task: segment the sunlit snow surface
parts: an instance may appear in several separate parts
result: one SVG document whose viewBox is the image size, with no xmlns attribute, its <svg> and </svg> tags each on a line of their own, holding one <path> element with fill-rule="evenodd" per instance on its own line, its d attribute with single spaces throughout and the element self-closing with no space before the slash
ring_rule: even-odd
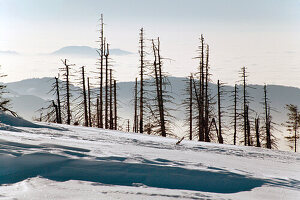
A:
<svg viewBox="0 0 300 200">
<path fill-rule="evenodd" d="M 0 199 L 131 199 L 261 199 L 300 199 L 300 155 L 295 153 L 263 149 L 259 148 L 186 141 L 182 141 L 180 145 L 174 145 L 178 140 L 168 138 L 90 128 L 41 123 L 32 127 L 30 123 L 19 121 L 15 124 L 13 118 L 8 120 L 6 115 L 0 114 L 0 120 L 7 120 L 0 127 Z"/>
</svg>

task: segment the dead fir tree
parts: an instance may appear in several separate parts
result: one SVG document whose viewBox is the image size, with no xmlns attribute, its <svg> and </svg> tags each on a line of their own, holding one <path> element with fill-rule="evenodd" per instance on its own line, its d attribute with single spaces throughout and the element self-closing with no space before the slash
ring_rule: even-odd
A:
<svg viewBox="0 0 300 200">
<path fill-rule="evenodd" d="M 62 118 L 61 107 L 60 92 L 60 87 L 59 78 L 57 77 L 55 77 L 55 87 L 57 99 L 58 112 L 58 116 L 57 123 L 61 123 L 60 124 L 62 123 Z"/>
<path fill-rule="evenodd" d="M 86 67 L 82 66 L 82 82 L 81 80 L 82 86 L 82 92 L 83 100 L 82 104 L 83 102 L 84 113 L 83 111 L 84 115 L 84 124 L 85 126 L 89 126 L 89 122 L 88 109 L 87 97 L 85 75 L 85 68 Z"/>
<path fill-rule="evenodd" d="M 211 106 L 210 101 L 211 103 L 211 98 L 209 88 L 210 77 L 209 68 L 210 70 L 209 63 L 209 45 L 206 45 L 206 55 L 205 72 L 205 81 L 204 79 L 205 85 L 203 85 L 205 93 L 204 94 L 203 93 L 205 102 L 204 103 L 204 131 L 205 141 L 210 142 L 209 131 L 209 120 L 212 107 Z"/>
<path fill-rule="evenodd" d="M 137 89 L 138 85 L 137 78 L 135 80 L 134 95 L 134 117 L 133 132 L 137 133 L 138 131 L 138 109 L 137 111 L 138 107 L 138 93 Z"/>
<path fill-rule="evenodd" d="M 265 83 L 264 88 L 264 104 L 265 120 L 266 142 L 266 147 L 269 149 L 273 148 L 272 147 L 271 129 L 271 119 L 269 107 L 269 100 L 267 94 L 267 86 Z"/>
<path fill-rule="evenodd" d="M 55 81 L 51 84 L 51 88 L 49 92 L 47 93 L 50 93 L 56 96 L 56 104 L 55 101 L 51 102 L 52 107 L 53 106 L 55 105 L 57 108 L 56 115 L 57 113 L 55 122 L 61 124 L 62 122 L 61 104 L 60 89 L 61 91 L 60 84 L 61 84 L 59 78 L 58 79 L 59 75 L 58 77 L 54 77 L 54 79 Z M 52 78 L 51 81 L 53 80 Z"/>
<path fill-rule="evenodd" d="M 192 116 L 193 110 L 192 111 L 193 105 L 193 89 L 192 76 L 190 76 L 189 85 L 189 112 L 188 110 L 189 114 L 189 139 L 192 140 L 193 130 L 193 114 Z"/>
<path fill-rule="evenodd" d="M 186 86 L 183 92 L 183 94 L 185 97 L 182 102 L 182 105 L 185 111 L 185 116 L 184 125 L 188 127 L 187 132 L 188 135 L 190 140 L 194 139 L 193 138 L 193 76 L 191 73 L 191 75 L 187 77 L 184 81 Z"/>
<path fill-rule="evenodd" d="M 161 136 L 166 137 L 165 117 L 164 112 L 164 103 L 162 97 L 162 84 L 161 65 L 161 60 L 159 46 L 159 37 L 157 47 L 155 45 L 153 39 L 152 41 L 153 45 L 154 61 L 155 82 L 156 86 L 157 103 L 158 107 L 159 115 L 159 122 L 160 126 Z"/>
<path fill-rule="evenodd" d="M 142 28 L 141 27 L 140 34 L 139 44 L 140 46 L 139 52 L 140 58 L 140 89 L 139 94 L 140 92 L 140 96 L 139 101 L 140 99 L 139 106 L 139 118 L 140 116 L 139 123 L 139 129 L 140 133 L 143 133 L 144 131 L 144 93 L 145 95 L 144 88 L 144 77 L 146 69 L 145 62 L 145 55 L 146 53 L 144 49 L 145 47 L 144 29 Z"/>
<path fill-rule="evenodd" d="M 108 80 L 109 82 L 109 77 L 108 73 L 109 69 L 109 44 L 106 44 L 105 55 L 105 129 L 108 129 L 109 127 L 109 112 L 108 114 L 109 110 L 109 84 Z"/>
<path fill-rule="evenodd" d="M 90 79 L 88 76 L 87 80 L 88 92 L 88 122 L 90 127 L 92 127 L 92 117 L 93 119 L 92 114 L 92 105 L 91 92 Z"/>
<path fill-rule="evenodd" d="M 110 75 L 109 80 L 109 128 L 113 130 L 114 128 L 113 110 L 113 85 L 112 81 L 113 83 L 112 76 L 112 69 L 109 70 Z"/>
<path fill-rule="evenodd" d="M 256 137 L 256 147 L 261 147 L 260 138 L 260 118 L 258 117 L 256 118 L 255 119 L 255 131 L 256 135 L 255 133 Z"/>
<path fill-rule="evenodd" d="M 117 82 L 118 81 L 114 80 L 114 84 L 112 85 L 114 85 L 113 89 L 114 93 L 113 97 L 114 95 L 114 130 L 117 130 L 118 128 L 118 122 L 117 107 L 118 103 L 117 102 Z"/>
<path fill-rule="evenodd" d="M 286 128 L 287 126 L 287 130 L 290 134 L 290 135 L 285 137 L 286 139 L 289 143 L 289 147 L 295 151 L 293 152 L 297 152 L 297 141 L 300 138 L 298 132 L 300 119 L 300 115 L 298 110 L 298 106 L 296 105 L 291 104 L 287 104 L 285 108 L 288 110 L 287 117 L 288 115 L 288 119 L 285 124 Z"/>
<path fill-rule="evenodd" d="M 67 115 L 66 118 L 67 118 L 66 122 L 67 124 L 71 124 L 71 118 L 72 120 L 71 111 L 71 98 L 72 96 L 70 88 L 70 78 L 72 75 L 70 74 L 71 66 L 74 66 L 74 64 L 70 64 L 66 63 L 69 61 L 66 59 L 64 60 L 62 60 L 64 67 L 59 69 L 63 72 L 62 73 L 64 84 L 63 89 L 65 92 L 63 96 L 64 104 L 64 106 L 66 110 Z"/>
<path fill-rule="evenodd" d="M 243 126 L 242 124 L 244 135 L 244 145 L 247 146 L 247 145 L 250 146 L 252 142 L 251 139 L 252 138 L 251 133 L 250 114 L 251 109 L 250 111 L 249 105 L 252 98 L 251 97 L 248 92 L 248 88 L 250 88 L 250 86 L 248 86 L 247 81 L 248 74 L 246 70 L 246 67 L 242 67 L 240 73 L 242 84 L 242 88 L 243 94 L 242 99 L 242 114 L 241 114 L 243 118 Z"/>
<path fill-rule="evenodd" d="M 100 66 L 99 67 L 100 74 L 99 79 L 100 77 L 99 92 L 99 104 L 98 108 L 99 110 L 98 112 L 99 116 L 97 117 L 99 120 L 98 126 L 99 128 L 103 128 L 103 89 L 104 71 L 104 60 L 105 48 L 104 29 L 103 14 L 101 14 L 100 23 L 100 34 L 99 39 L 100 47 L 97 51 L 99 55 L 99 62 L 98 62 Z"/>
<path fill-rule="evenodd" d="M 199 56 L 195 58 L 198 58 L 199 60 L 199 73 L 198 71 L 199 79 L 199 84 L 198 99 L 199 103 L 198 116 L 198 133 L 199 141 L 209 141 L 209 139 L 208 135 L 205 135 L 204 130 L 204 90 L 205 92 L 204 86 L 205 82 L 204 77 L 205 77 L 204 70 L 204 65 L 205 67 L 204 60 L 204 55 L 205 47 L 204 38 L 202 34 L 201 33 L 200 42 L 200 47 L 199 45 L 198 50 Z"/>
<path fill-rule="evenodd" d="M 222 88 L 223 83 L 222 85 L 218 79 L 217 84 L 217 90 L 218 106 L 218 128 L 219 126 L 218 133 L 218 142 L 222 144 L 223 144 L 224 140 L 223 142 L 222 129 L 222 119 L 223 113 L 221 103 L 221 99 L 224 93 L 224 92 Z"/>
<path fill-rule="evenodd" d="M 166 137 L 168 133 L 168 135 L 172 135 L 171 130 L 171 122 L 170 120 L 175 118 L 170 114 L 170 112 L 171 108 L 167 108 L 165 104 L 172 104 L 172 96 L 169 95 L 167 91 L 167 86 L 170 86 L 170 82 L 168 81 L 167 76 L 163 74 L 162 67 L 163 63 L 162 62 L 163 59 L 161 55 L 160 48 L 160 41 L 158 37 L 156 45 L 153 39 L 152 42 L 152 48 L 154 57 L 153 68 L 154 85 L 156 93 L 155 98 L 153 99 L 156 103 L 153 107 L 149 107 L 152 114 L 153 119 L 157 121 L 153 123 L 157 125 L 157 128 L 155 132 L 160 134 L 161 136 Z"/>
<path fill-rule="evenodd" d="M 8 93 L 8 91 L 6 89 L 6 85 L 1 83 L 0 84 L 0 111 L 9 113 L 13 115 L 14 116 L 18 116 L 16 112 L 12 111 L 10 108 L 10 99 L 9 99 L 5 97 L 4 98 L 4 94 Z M 3 78 L 7 76 L 7 75 L 0 73 L 0 78 Z"/>
<path fill-rule="evenodd" d="M 240 103 L 239 101 L 238 88 L 237 84 L 235 84 L 234 89 L 235 90 L 231 91 L 229 96 L 232 103 L 229 107 L 228 109 L 230 114 L 229 116 L 231 120 L 230 123 L 231 126 L 233 126 L 233 144 L 236 145 L 237 143 L 237 136 L 238 126 L 238 122 L 240 119 L 240 109 L 238 108 Z"/>
</svg>

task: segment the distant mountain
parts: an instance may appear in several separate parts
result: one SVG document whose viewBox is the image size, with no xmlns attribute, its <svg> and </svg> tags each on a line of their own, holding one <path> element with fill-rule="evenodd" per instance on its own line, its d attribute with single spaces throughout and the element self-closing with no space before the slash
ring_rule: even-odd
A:
<svg viewBox="0 0 300 200">
<path fill-rule="evenodd" d="M 0 55 L 18 55 L 20 54 L 15 51 L 0 51 Z"/>
<path fill-rule="evenodd" d="M 50 54 L 52 55 L 72 55 L 88 57 L 96 57 L 99 55 L 96 48 L 94 48 L 87 46 L 66 46 Z M 125 55 L 134 54 L 131 52 L 119 49 L 110 49 L 110 55 L 117 55 L 121 56 Z"/>
</svg>

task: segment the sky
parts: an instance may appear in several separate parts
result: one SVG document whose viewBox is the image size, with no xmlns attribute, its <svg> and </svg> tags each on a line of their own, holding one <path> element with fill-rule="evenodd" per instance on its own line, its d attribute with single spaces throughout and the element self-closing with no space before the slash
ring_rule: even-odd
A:
<svg viewBox="0 0 300 200">
<path fill-rule="evenodd" d="M 82 45 L 97 47 L 100 14 L 104 13 L 105 29 L 105 34 L 112 48 L 118 48 L 136 53 L 129 56 L 114 57 L 115 76 L 120 81 L 133 81 L 138 73 L 138 34 L 141 27 L 145 28 L 146 38 L 151 39 L 160 36 L 162 53 L 165 58 L 170 58 L 164 62 L 165 69 L 170 75 L 184 77 L 197 70 L 197 60 L 193 59 L 197 54 L 200 34 L 204 34 L 206 43 L 210 45 L 210 63 L 213 82 L 219 80 L 232 85 L 240 79 L 238 73 L 241 67 L 246 66 L 249 72 L 249 82 L 260 84 L 277 84 L 298 87 L 300 83 L 300 56 L 300 0 L 157 0 L 25 0 L 0 0 L 0 51 L 16 51 L 18 55 L 0 54 L 0 62 L 2 73 L 9 75 L 1 81 L 9 82 L 36 77 L 55 76 L 62 64 L 59 57 L 48 56 L 46 55 L 65 46 L 76 45 Z M 68 58 L 75 66 L 87 65 L 92 72 L 95 68 L 96 60 L 79 58 Z M 149 60 L 153 59 L 149 55 Z"/>
</svg>

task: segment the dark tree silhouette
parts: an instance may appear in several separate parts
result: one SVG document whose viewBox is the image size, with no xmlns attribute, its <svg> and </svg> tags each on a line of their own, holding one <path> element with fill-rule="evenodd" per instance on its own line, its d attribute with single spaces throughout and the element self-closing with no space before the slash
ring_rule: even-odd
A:
<svg viewBox="0 0 300 200">
<path fill-rule="evenodd" d="M 288 111 L 287 115 L 288 117 L 288 119 L 285 124 L 287 128 L 288 132 L 290 132 L 290 135 L 285 137 L 289 143 L 290 148 L 297 152 L 297 140 L 299 139 L 298 128 L 299 130 L 300 115 L 298 110 L 298 106 L 291 104 L 286 105 L 286 107 Z"/>
<path fill-rule="evenodd" d="M 64 65 L 64 68 L 61 68 L 62 73 L 63 72 L 62 76 L 63 74 L 64 85 L 63 89 L 65 92 L 64 96 L 63 94 L 64 104 L 65 109 L 66 107 L 67 115 L 67 119 L 66 123 L 69 124 L 71 124 L 71 117 L 72 119 L 71 112 L 71 98 L 70 83 L 70 76 L 71 76 L 70 72 L 71 66 L 74 66 L 74 64 L 69 64 L 67 63 L 67 59 L 63 60 L 62 61 Z"/>
<path fill-rule="evenodd" d="M 144 34 L 144 30 L 145 29 L 141 28 L 140 33 L 140 41 L 139 39 L 140 48 L 139 52 L 140 56 L 140 96 L 139 101 L 140 99 L 139 107 L 140 105 L 139 118 L 140 116 L 139 125 L 139 129 L 140 133 L 143 133 L 144 131 L 144 82 L 145 66 L 145 52 L 144 48 L 145 48 Z"/>
</svg>

